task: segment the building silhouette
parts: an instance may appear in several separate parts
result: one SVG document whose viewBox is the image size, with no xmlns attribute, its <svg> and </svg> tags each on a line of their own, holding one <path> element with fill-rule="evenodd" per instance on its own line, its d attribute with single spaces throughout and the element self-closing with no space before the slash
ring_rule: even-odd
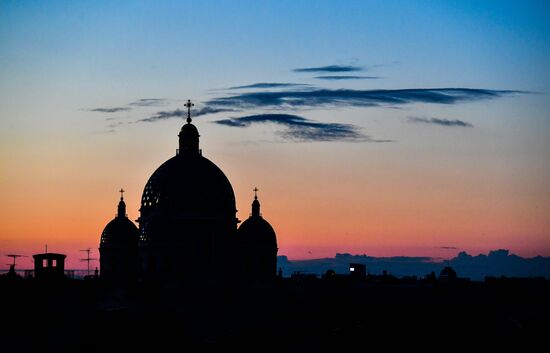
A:
<svg viewBox="0 0 550 353">
<path fill-rule="evenodd" d="M 367 273 L 365 264 L 357 263 L 350 263 L 349 268 L 349 272 L 352 277 L 360 278 L 364 278 L 365 277 Z"/>
<path fill-rule="evenodd" d="M 121 194 L 116 217 L 107 224 L 101 235 L 99 250 L 100 254 L 100 264 L 101 276 L 104 280 L 115 283 L 122 283 L 136 279 L 138 242 L 139 234 L 138 229 L 134 223 L 128 219 L 126 212 L 126 206 L 123 196 L 124 190 L 120 189 Z"/>
<path fill-rule="evenodd" d="M 37 280 L 51 281 L 60 280 L 65 278 L 64 267 L 64 262 L 67 255 L 56 253 L 43 253 L 33 255 L 34 265 L 34 273 Z"/>
<path fill-rule="evenodd" d="M 254 188 L 255 194 L 252 204 L 252 211 L 250 217 L 241 224 L 237 233 L 237 245 L 239 253 L 238 261 L 239 261 L 242 279 L 250 281 L 265 281 L 274 280 L 276 276 L 277 256 L 277 242 L 275 232 L 273 228 L 262 216 L 260 209 L 260 204 L 257 195 L 258 188 Z"/>
<path fill-rule="evenodd" d="M 120 283 L 136 277 L 139 281 L 175 285 L 219 286 L 238 276 L 242 278 L 275 278 L 277 246 L 275 233 L 271 225 L 261 217 L 259 201 L 255 198 L 251 217 L 237 230 L 238 221 L 234 191 L 227 177 L 213 162 L 203 156 L 199 144 L 199 131 L 192 123 L 191 114 L 192 103 L 188 101 L 185 105 L 188 109 L 187 123 L 183 125 L 179 134 L 179 148 L 174 156 L 157 168 L 146 183 L 141 200 L 138 241 L 134 238 L 135 225 L 126 217 L 124 200 L 121 196 L 118 216 L 106 226 L 101 238 L 100 251 L 101 277 Z M 138 252 L 134 261 L 134 251 Z"/>
<path fill-rule="evenodd" d="M 439 281 L 442 282 L 453 282 L 457 280 L 458 278 L 456 271 L 451 267 L 449 266 L 445 266 L 441 271 L 439 277 Z"/>
</svg>

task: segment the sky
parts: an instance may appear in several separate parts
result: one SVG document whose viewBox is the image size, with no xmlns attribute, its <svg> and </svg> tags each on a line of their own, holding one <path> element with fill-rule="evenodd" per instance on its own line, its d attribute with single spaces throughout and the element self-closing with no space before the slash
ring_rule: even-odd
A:
<svg viewBox="0 0 550 353">
<path fill-rule="evenodd" d="M 187 99 L 194 101 L 194 123 L 200 131 L 203 155 L 217 164 L 231 181 L 236 195 L 239 220 L 248 218 L 254 187 L 258 187 L 263 215 L 277 231 L 279 254 L 294 259 L 318 258 L 345 252 L 375 256 L 424 256 L 448 258 L 463 250 L 475 254 L 503 247 L 520 256 L 550 256 L 550 99 L 550 4 L 546 1 L 109 1 L 1 1 L 0 14 L 0 255 L 15 253 L 29 255 L 45 250 L 69 254 L 69 268 L 83 267 L 81 249 L 92 248 L 95 258 L 102 228 L 115 216 L 120 187 L 124 188 L 129 218 L 137 220 L 140 197 L 147 179 L 160 164 L 175 154 Z M 21 258 L 20 267 L 33 267 L 30 258 Z"/>
</svg>

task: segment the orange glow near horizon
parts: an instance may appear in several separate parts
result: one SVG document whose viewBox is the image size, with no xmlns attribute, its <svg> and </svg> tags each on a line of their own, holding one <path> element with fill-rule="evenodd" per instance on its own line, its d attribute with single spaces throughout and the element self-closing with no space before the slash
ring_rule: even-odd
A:
<svg viewBox="0 0 550 353">
<path fill-rule="evenodd" d="M 239 219 L 244 220 L 248 217 L 253 196 L 252 188 L 258 186 L 263 215 L 278 232 L 279 255 L 286 255 L 291 259 L 327 257 L 346 252 L 376 256 L 425 256 L 449 258 L 461 250 L 477 253 L 505 247 L 522 256 L 550 255 L 546 232 L 550 227 L 545 211 L 549 208 L 536 199 L 538 189 L 531 189 L 497 178 L 479 188 L 479 177 L 454 168 L 444 169 L 433 167 L 412 168 L 408 165 L 387 167 L 381 159 L 358 161 L 357 155 L 338 155 L 327 143 L 323 155 L 330 163 L 314 158 L 305 145 L 298 145 L 302 154 L 292 155 L 259 150 L 254 153 L 246 151 L 245 161 L 239 155 L 215 145 L 204 154 L 224 170 L 236 193 Z M 102 228 L 115 216 L 119 188 L 124 186 L 128 215 L 134 221 L 138 216 L 139 200 L 147 178 L 162 161 L 170 157 L 157 155 L 144 162 L 137 162 L 123 150 L 109 154 L 104 151 L 105 160 L 94 153 L 83 149 L 60 151 L 54 145 L 41 151 L 41 158 L 37 158 L 33 150 L 19 150 L 21 158 L 8 161 L 2 180 L 4 202 L 0 207 L 3 220 L 0 224 L 0 246 L 2 253 L 21 253 L 27 255 L 42 251 L 47 242 L 50 250 L 69 254 L 67 268 L 85 268 L 85 264 L 78 261 L 84 255 L 78 251 L 88 247 L 96 250 L 93 257 L 98 257 L 97 249 Z M 19 268 L 33 267 L 29 257 L 18 260 Z M 433 180 L 428 188 L 423 179 Z M 455 247 L 456 251 L 445 250 L 441 247 Z M 264 160 L 270 158 L 272 163 L 266 167 Z M 117 148 L 107 145 L 98 149 Z M 6 259 L 1 268 L 7 268 Z"/>
</svg>

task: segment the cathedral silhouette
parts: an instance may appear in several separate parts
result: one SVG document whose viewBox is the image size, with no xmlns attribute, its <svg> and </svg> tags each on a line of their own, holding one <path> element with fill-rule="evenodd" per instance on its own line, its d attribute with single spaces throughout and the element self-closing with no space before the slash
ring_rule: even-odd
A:
<svg viewBox="0 0 550 353">
<path fill-rule="evenodd" d="M 126 284 L 134 282 L 158 283 L 164 285 L 219 286 L 231 282 L 265 282 L 274 280 L 276 276 L 277 246 L 276 235 L 272 226 L 262 217 L 256 188 L 250 217 L 238 227 L 237 210 L 233 188 L 224 173 L 212 162 L 203 156 L 199 144 L 199 132 L 191 122 L 191 108 L 193 104 L 188 100 L 186 106 L 188 110 L 187 123 L 183 125 L 179 134 L 179 148 L 175 156 L 163 163 L 151 176 L 145 186 L 141 200 L 139 228 L 127 217 L 122 188 L 117 216 L 105 226 L 100 238 L 100 277 L 113 284 Z"/>
</svg>

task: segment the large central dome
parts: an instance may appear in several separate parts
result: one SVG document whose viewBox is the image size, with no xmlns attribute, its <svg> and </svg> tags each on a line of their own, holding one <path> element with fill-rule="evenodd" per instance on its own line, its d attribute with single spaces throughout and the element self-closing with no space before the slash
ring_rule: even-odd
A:
<svg viewBox="0 0 550 353">
<path fill-rule="evenodd" d="M 180 280 L 187 282 L 218 283 L 225 275 L 232 250 L 232 243 L 235 235 L 237 223 L 234 191 L 225 174 L 213 163 L 202 155 L 199 145 L 199 134 L 197 128 L 191 123 L 190 108 L 192 104 L 188 101 L 189 115 L 188 120 L 179 133 L 179 152 L 160 166 L 151 176 L 145 186 L 141 201 L 139 228 L 140 277 L 164 280 Z"/>
<path fill-rule="evenodd" d="M 140 209 L 142 216 L 149 216 L 156 212 L 161 212 L 168 215 L 185 218 L 205 218 L 234 217 L 236 212 L 234 192 L 229 181 L 223 172 L 213 163 L 199 154 L 181 153 L 162 164 L 150 177 L 143 192 Z"/>
</svg>

